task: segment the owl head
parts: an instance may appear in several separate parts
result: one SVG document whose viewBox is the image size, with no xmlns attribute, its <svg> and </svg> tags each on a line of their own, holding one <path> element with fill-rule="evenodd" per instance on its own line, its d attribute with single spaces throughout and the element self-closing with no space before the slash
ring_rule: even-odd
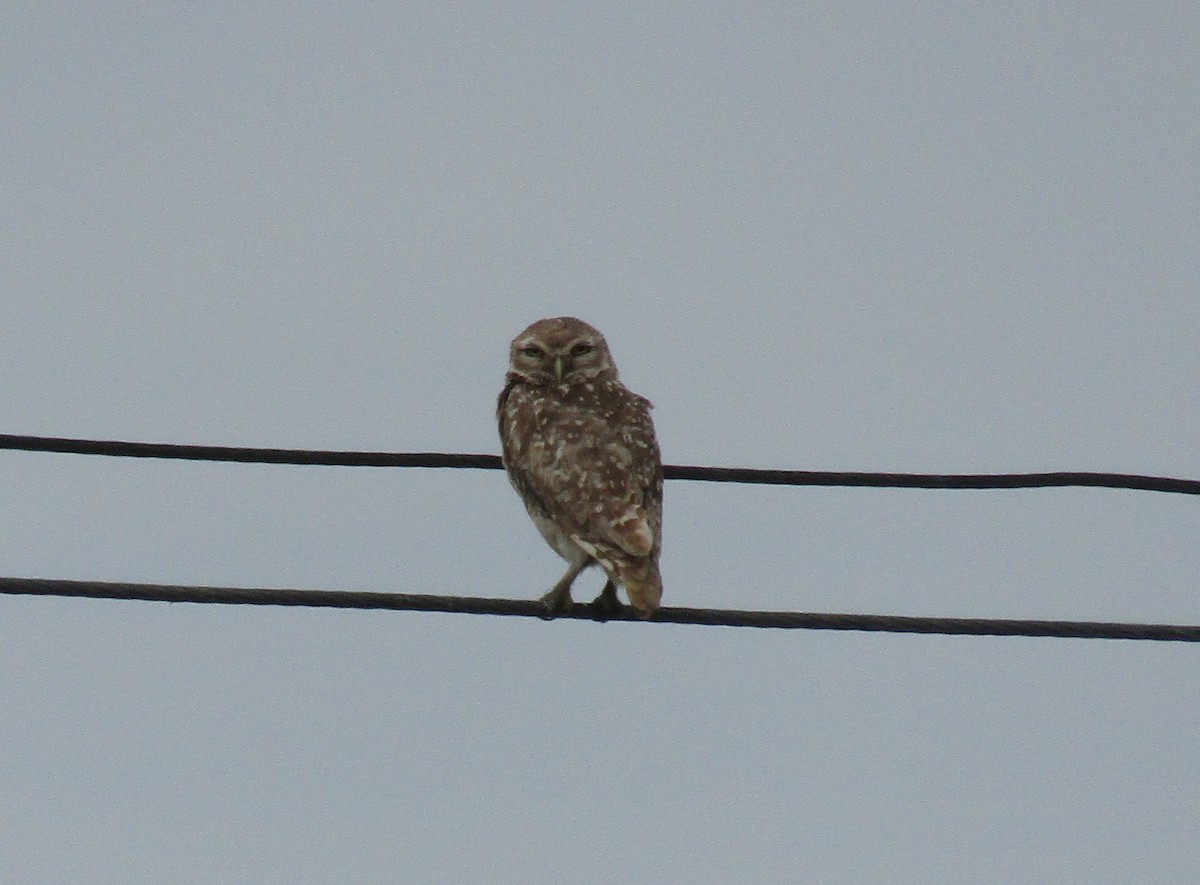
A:
<svg viewBox="0 0 1200 885">
<path fill-rule="evenodd" d="M 599 380 L 617 380 L 617 370 L 612 360 L 606 341 L 599 331 L 581 320 L 571 317 L 558 317 L 539 320 L 528 327 L 512 341 L 508 375 L 535 386 L 558 384 L 572 385 Z"/>
</svg>

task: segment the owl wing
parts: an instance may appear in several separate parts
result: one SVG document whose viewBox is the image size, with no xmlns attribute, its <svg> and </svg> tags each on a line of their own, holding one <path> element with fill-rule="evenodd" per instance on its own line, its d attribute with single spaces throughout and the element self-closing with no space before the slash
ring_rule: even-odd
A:
<svg viewBox="0 0 1200 885">
<path fill-rule="evenodd" d="M 649 412 L 650 402 L 629 393 L 623 420 L 609 427 L 611 438 L 606 441 L 601 454 L 596 501 L 592 510 L 599 517 L 587 526 L 601 538 L 615 544 L 632 556 L 643 557 L 656 553 L 660 542 L 662 498 L 662 469 L 658 446 Z"/>
<path fill-rule="evenodd" d="M 619 395 L 600 412 L 581 412 L 568 419 L 565 445 L 556 446 L 547 469 L 542 475 L 546 496 L 552 500 L 551 511 L 579 545 L 598 558 L 605 558 L 595 544 L 611 545 L 634 557 L 646 557 L 658 552 L 661 525 L 662 469 L 648 401 L 619 387 Z"/>
</svg>

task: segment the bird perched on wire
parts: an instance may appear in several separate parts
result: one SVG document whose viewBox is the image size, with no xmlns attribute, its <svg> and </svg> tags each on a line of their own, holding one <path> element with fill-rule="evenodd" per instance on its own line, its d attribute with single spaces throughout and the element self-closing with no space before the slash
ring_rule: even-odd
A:
<svg viewBox="0 0 1200 885">
<path fill-rule="evenodd" d="M 648 619 L 660 605 L 662 590 L 660 570 L 663 476 L 660 454 L 650 413 L 651 402 L 627 389 L 620 381 L 604 337 L 593 327 L 571 316 L 537 320 L 511 342 L 509 365 L 497 408 L 504 467 L 544 540 L 569 563 L 566 573 L 542 599 L 549 615 L 561 612 L 572 606 L 571 586 L 578 573 L 597 563 L 609 579 L 593 606 L 608 614 L 620 609 L 616 586 L 623 586 L 636 615 Z"/>
</svg>

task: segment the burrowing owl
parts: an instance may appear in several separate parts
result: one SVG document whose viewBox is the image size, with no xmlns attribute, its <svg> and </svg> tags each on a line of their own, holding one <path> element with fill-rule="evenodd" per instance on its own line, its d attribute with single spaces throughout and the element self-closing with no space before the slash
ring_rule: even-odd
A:
<svg viewBox="0 0 1200 885">
<path fill-rule="evenodd" d="M 617 608 L 616 585 L 623 585 L 638 616 L 649 617 L 660 605 L 662 586 L 658 563 L 660 556 L 663 477 L 659 450 L 650 414 L 651 403 L 621 385 L 604 337 L 590 325 L 569 316 L 536 321 L 512 340 L 505 386 L 499 397 L 497 411 L 505 469 L 542 536 L 569 564 L 563 578 L 541 599 L 551 615 L 571 606 L 571 582 L 588 565 L 600 564 L 609 579 L 594 605 L 611 610 Z"/>
</svg>

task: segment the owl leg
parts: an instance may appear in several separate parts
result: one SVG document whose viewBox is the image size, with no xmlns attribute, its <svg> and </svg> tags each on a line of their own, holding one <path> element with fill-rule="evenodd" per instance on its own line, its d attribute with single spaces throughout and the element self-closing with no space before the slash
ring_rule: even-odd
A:
<svg viewBox="0 0 1200 885">
<path fill-rule="evenodd" d="M 622 606 L 618 598 L 616 585 L 610 577 L 599 595 L 592 601 L 591 605 L 598 617 L 605 619 L 609 618 L 621 611 Z"/>
<path fill-rule="evenodd" d="M 581 562 L 572 562 L 564 575 L 555 585 L 552 589 L 541 597 L 540 601 L 546 610 L 548 616 L 552 617 L 569 609 L 573 604 L 570 591 L 572 583 L 579 573 L 591 563 L 591 559 L 585 559 Z"/>
</svg>

